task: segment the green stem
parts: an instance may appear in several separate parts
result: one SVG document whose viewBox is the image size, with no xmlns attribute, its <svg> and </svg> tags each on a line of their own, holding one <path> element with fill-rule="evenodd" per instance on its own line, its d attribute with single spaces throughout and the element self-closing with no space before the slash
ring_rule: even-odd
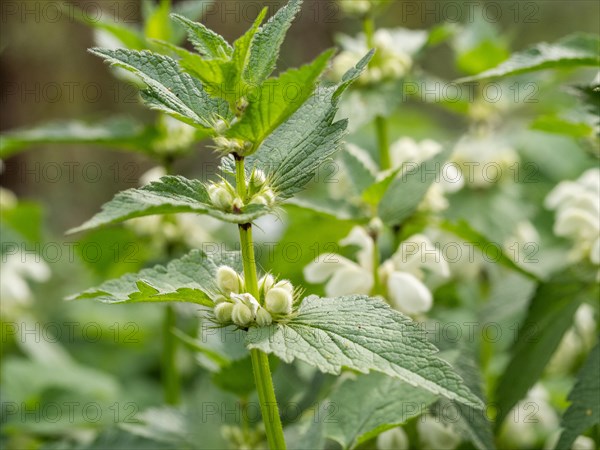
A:
<svg viewBox="0 0 600 450">
<path fill-rule="evenodd" d="M 383 294 L 382 290 L 381 281 L 379 275 L 380 259 L 380 253 L 379 248 L 378 241 L 375 236 L 373 239 L 374 244 L 373 245 L 373 254 L 372 258 L 373 272 L 373 276 L 374 282 L 372 290 L 371 295 L 379 295 Z"/>
<path fill-rule="evenodd" d="M 179 376 L 176 363 L 176 353 L 177 345 L 176 338 L 171 330 L 176 326 L 176 313 L 172 305 L 166 305 L 163 323 L 163 349 L 162 380 L 164 391 L 164 397 L 166 404 L 175 405 L 179 403 L 180 395 Z"/>
<path fill-rule="evenodd" d="M 236 175 L 236 188 L 238 195 L 241 199 L 241 200 L 245 202 L 247 193 L 245 170 L 244 157 L 234 154 L 235 159 Z"/>
<path fill-rule="evenodd" d="M 176 327 L 177 315 L 173 305 L 169 304 L 165 306 L 163 321 L 163 337 L 162 360 L 162 371 L 161 375 L 165 402 L 170 405 L 175 405 L 179 403 L 180 399 L 180 380 L 176 362 L 177 346 L 177 339 L 171 330 Z M 167 155 L 163 160 L 163 166 L 167 175 L 173 174 L 173 157 Z M 166 256 L 170 259 L 173 251 L 172 246 L 168 244 L 166 252 Z"/>
<path fill-rule="evenodd" d="M 377 139 L 380 161 L 380 166 L 381 170 L 386 170 L 391 168 L 390 147 L 388 133 L 388 126 L 387 119 L 378 115 L 375 119 L 375 123 Z"/>
<path fill-rule="evenodd" d="M 374 48 L 374 40 L 375 24 L 373 15 L 369 13 L 364 17 L 363 22 L 363 30 L 365 34 L 366 38 L 367 48 L 370 49 Z"/>
<path fill-rule="evenodd" d="M 272 379 L 268 357 L 266 354 L 257 349 L 250 350 L 255 383 L 259 400 L 269 448 L 273 450 L 285 450 L 286 446 Z M 252 226 L 249 222 L 238 226 L 239 231 L 246 291 L 260 301 L 255 255 L 252 234 Z M 246 193 L 246 183 L 243 157 L 236 157 L 236 188 L 239 196 L 244 198 Z"/>
</svg>

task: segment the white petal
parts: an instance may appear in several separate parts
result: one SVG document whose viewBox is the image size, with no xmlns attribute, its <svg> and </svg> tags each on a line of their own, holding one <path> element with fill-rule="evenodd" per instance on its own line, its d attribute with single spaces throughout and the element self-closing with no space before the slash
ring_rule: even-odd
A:
<svg viewBox="0 0 600 450">
<path fill-rule="evenodd" d="M 150 182 L 158 181 L 162 177 L 166 175 L 166 170 L 162 166 L 158 166 L 149 170 L 140 176 L 139 182 L 142 186 L 152 183 Z"/>
<path fill-rule="evenodd" d="M 566 181 L 558 184 L 546 197 L 544 203 L 545 207 L 549 209 L 556 209 L 578 197 L 583 190 L 581 188 L 578 184 L 570 181 Z"/>
<path fill-rule="evenodd" d="M 374 283 L 372 274 L 366 271 L 357 265 L 350 266 L 337 271 L 325 287 L 326 295 L 332 297 L 353 294 L 369 294 L 372 288 Z"/>
<path fill-rule="evenodd" d="M 349 266 L 357 266 L 357 264 L 350 260 L 338 254 L 332 253 L 326 253 L 318 256 L 317 260 L 307 265 L 303 270 L 304 278 L 310 283 L 322 283 L 332 276 L 335 272 Z"/>
<path fill-rule="evenodd" d="M 372 271 L 374 244 L 373 240 L 364 228 L 359 226 L 354 226 L 348 236 L 340 241 L 341 246 L 355 245 L 359 247 L 359 251 L 357 253 L 357 260 L 360 266 L 370 272 Z"/>
<path fill-rule="evenodd" d="M 419 277 L 422 267 L 443 277 L 448 277 L 450 273 L 448 264 L 440 250 L 425 236 L 421 234 L 417 234 L 408 238 L 399 246 L 398 250 L 392 257 L 395 265 L 398 270 L 410 273 Z"/>
<path fill-rule="evenodd" d="M 410 314 L 416 314 L 426 312 L 431 308 L 433 300 L 432 294 L 426 286 L 419 280 L 411 274 L 402 272 L 394 272 L 389 276 L 387 284 L 389 299 L 393 307 L 398 310 Z"/>
<path fill-rule="evenodd" d="M 554 233 L 560 236 L 584 239 L 594 239 L 598 236 L 599 220 L 593 214 L 578 208 L 567 208 L 556 215 L 556 221 L 554 227 Z"/>
</svg>

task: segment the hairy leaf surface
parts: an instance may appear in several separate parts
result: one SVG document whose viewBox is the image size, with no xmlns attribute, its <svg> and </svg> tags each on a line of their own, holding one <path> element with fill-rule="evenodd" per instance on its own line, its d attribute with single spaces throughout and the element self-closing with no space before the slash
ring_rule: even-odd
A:
<svg viewBox="0 0 600 450">
<path fill-rule="evenodd" d="M 249 348 L 256 348 L 268 353 L 273 353 L 288 364 L 297 358 L 327 373 L 339 374 L 344 366 L 364 373 L 375 371 L 400 379 L 412 385 L 477 408 L 483 407 L 481 400 L 470 391 L 448 363 L 435 356 L 437 350 L 425 337 L 423 333 L 411 319 L 392 309 L 380 299 L 354 295 L 335 298 L 319 298 L 313 295 L 304 299 L 296 317 L 286 324 L 278 324 L 267 327 L 250 329 L 246 341 Z"/>
</svg>

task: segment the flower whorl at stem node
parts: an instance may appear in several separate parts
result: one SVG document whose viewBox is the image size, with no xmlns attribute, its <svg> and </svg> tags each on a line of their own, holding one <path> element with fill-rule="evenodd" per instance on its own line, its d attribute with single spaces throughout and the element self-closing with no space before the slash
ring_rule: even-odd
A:
<svg viewBox="0 0 600 450">
<path fill-rule="evenodd" d="M 265 275 L 258 281 L 259 291 L 259 298 L 263 299 L 262 303 L 251 294 L 247 292 L 242 276 L 229 266 L 223 265 L 218 268 L 216 274 L 216 284 L 219 291 L 213 298 L 215 304 L 214 315 L 218 322 L 225 325 L 232 323 L 245 329 L 253 325 L 261 327 L 268 326 L 275 320 L 285 319 L 293 310 L 294 289 L 291 283 L 287 280 L 276 281 L 270 273 Z"/>
</svg>

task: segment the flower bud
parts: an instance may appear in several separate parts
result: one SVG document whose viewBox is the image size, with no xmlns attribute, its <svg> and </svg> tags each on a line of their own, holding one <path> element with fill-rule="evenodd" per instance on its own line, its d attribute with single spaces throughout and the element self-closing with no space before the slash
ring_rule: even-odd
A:
<svg viewBox="0 0 600 450">
<path fill-rule="evenodd" d="M 226 187 L 220 184 L 213 184 L 208 187 L 207 191 L 212 204 L 216 207 L 223 210 L 230 210 L 232 206 L 233 197 Z"/>
<path fill-rule="evenodd" d="M 220 119 L 216 121 L 213 127 L 217 134 L 221 135 L 222 134 L 227 130 L 228 126 L 228 125 L 224 120 Z"/>
<path fill-rule="evenodd" d="M 285 279 L 278 281 L 274 286 L 275 288 L 279 288 L 289 292 L 290 295 L 293 295 L 294 289 L 292 284 L 289 280 Z"/>
<path fill-rule="evenodd" d="M 272 288 L 275 283 L 274 277 L 270 274 L 266 274 L 259 280 L 258 284 L 259 286 L 265 293 Z"/>
<path fill-rule="evenodd" d="M 262 170 L 258 169 L 254 169 L 251 175 L 250 180 L 251 187 L 257 190 L 258 190 L 265 184 L 266 180 L 266 176 L 264 172 Z"/>
<path fill-rule="evenodd" d="M 266 307 L 268 311 L 274 314 L 282 314 L 286 315 L 292 313 L 292 306 L 293 298 L 291 293 L 286 289 L 275 287 L 267 292 L 265 299 Z"/>
<path fill-rule="evenodd" d="M 239 293 L 240 289 L 240 281 L 239 276 L 235 270 L 228 266 L 223 265 L 219 267 L 216 274 L 216 280 L 218 288 L 227 294 L 232 293 Z"/>
<path fill-rule="evenodd" d="M 231 303 L 227 302 L 223 302 L 216 305 L 214 309 L 214 313 L 216 318 L 219 322 L 224 324 L 232 321 L 232 313 L 235 306 Z"/>
<path fill-rule="evenodd" d="M 257 310 L 256 317 L 256 321 L 257 325 L 261 327 L 270 325 L 272 322 L 272 318 L 269 312 L 265 309 L 261 307 Z"/>
<path fill-rule="evenodd" d="M 253 318 L 252 312 L 249 307 L 244 304 L 240 302 L 234 305 L 232 310 L 231 317 L 232 321 L 237 325 L 243 327 L 247 326 L 252 322 Z"/>
<path fill-rule="evenodd" d="M 244 204 L 242 200 L 238 197 L 236 197 L 233 199 L 232 206 L 234 211 L 241 211 L 241 210 L 244 206 Z"/>
</svg>

